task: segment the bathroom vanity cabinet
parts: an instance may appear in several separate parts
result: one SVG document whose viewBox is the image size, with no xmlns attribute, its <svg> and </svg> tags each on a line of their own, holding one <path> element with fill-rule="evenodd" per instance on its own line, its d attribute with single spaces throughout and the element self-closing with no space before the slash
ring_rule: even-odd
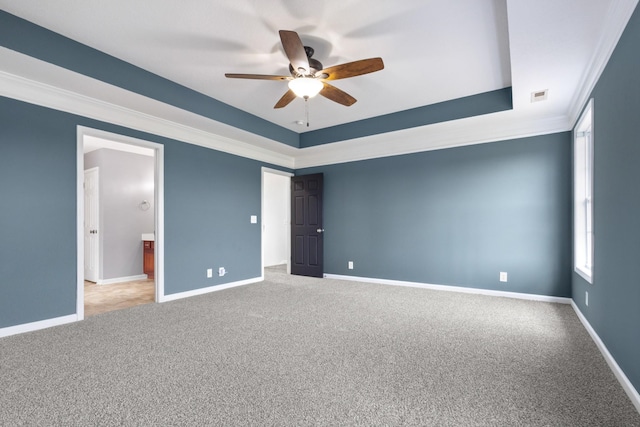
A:
<svg viewBox="0 0 640 427">
<path fill-rule="evenodd" d="M 144 240 L 143 243 L 143 273 L 147 275 L 149 279 L 154 279 L 154 252 L 155 246 L 153 241 Z"/>
</svg>

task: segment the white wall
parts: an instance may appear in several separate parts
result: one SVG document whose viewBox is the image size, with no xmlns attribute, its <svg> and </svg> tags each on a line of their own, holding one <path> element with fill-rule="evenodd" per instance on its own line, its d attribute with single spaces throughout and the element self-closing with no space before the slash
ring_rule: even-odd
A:
<svg viewBox="0 0 640 427">
<path fill-rule="evenodd" d="M 269 266 L 278 265 L 287 263 L 290 257 L 289 250 L 289 245 L 287 241 L 290 224 L 290 178 L 279 174 L 264 172 L 264 199 L 262 225 L 263 227 L 264 251 L 264 265 Z"/>
</svg>

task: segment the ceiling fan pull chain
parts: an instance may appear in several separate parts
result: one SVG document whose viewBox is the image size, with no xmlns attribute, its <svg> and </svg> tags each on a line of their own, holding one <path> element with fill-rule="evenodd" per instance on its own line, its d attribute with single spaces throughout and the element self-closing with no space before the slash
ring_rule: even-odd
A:
<svg viewBox="0 0 640 427">
<path fill-rule="evenodd" d="M 309 112 L 308 101 L 309 97 L 307 96 L 304 97 L 305 103 L 305 112 L 306 122 L 306 126 L 309 127 Z"/>
</svg>

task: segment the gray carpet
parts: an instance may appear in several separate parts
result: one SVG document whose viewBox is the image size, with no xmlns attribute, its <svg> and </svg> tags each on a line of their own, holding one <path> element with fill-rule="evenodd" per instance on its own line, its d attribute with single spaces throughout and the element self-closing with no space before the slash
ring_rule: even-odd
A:
<svg viewBox="0 0 640 427">
<path fill-rule="evenodd" d="M 162 304 L 152 304 L 99 315 L 77 323 L 0 339 L 0 425 L 72 426 L 77 425 L 152 425 L 299 426 L 303 425 L 572 426 L 640 426 L 640 418 L 570 306 L 493 297 L 331 280 L 288 276 L 277 269 L 270 269 L 264 282 Z"/>
</svg>

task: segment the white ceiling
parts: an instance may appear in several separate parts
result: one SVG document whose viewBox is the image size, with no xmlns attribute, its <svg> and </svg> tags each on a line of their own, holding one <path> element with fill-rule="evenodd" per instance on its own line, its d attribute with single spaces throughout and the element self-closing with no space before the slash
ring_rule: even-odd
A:
<svg viewBox="0 0 640 427">
<path fill-rule="evenodd" d="M 115 141 L 90 135 L 85 135 L 83 138 L 83 150 L 85 154 L 104 148 L 121 151 L 153 157 L 155 153 L 154 149 L 147 148 L 132 144 L 122 143 Z"/>
<path fill-rule="evenodd" d="M 566 129 L 572 124 L 595 76 L 603 66 L 638 0 L 407 0 L 400 2 L 381 0 L 270 0 L 227 0 L 178 2 L 174 0 L 36 0 L 26 1 L 0 0 L 0 7 L 4 10 L 286 128 L 299 132 L 327 127 L 511 86 L 513 90 L 514 111 L 487 115 L 486 122 L 495 127 L 497 115 L 525 121 L 538 120 L 564 120 Z M 380 56 L 384 60 L 385 70 L 333 83 L 359 100 L 348 108 L 317 96 L 309 102 L 311 128 L 297 126 L 296 121 L 304 119 L 304 103 L 299 98 L 283 109 L 274 110 L 273 106 L 286 90 L 286 82 L 253 80 L 225 79 L 225 72 L 287 75 L 288 63 L 279 42 L 279 29 L 297 30 L 304 44 L 314 47 L 316 57 L 325 67 L 355 60 Z M 531 91 L 549 90 L 548 100 L 531 104 Z"/>
<path fill-rule="evenodd" d="M 405 1 L 399 2 L 362 0 L 336 1 L 283 0 L 271 1 L 247 0 L 227 0 L 178 2 L 174 0 L 69 0 L 16 2 L 3 0 L 0 4 L 6 10 L 28 20 L 270 121 L 299 132 L 305 129 L 294 123 L 304 118 L 304 104 L 300 98 L 282 110 L 273 110 L 274 103 L 287 91 L 286 81 L 227 80 L 224 72 L 289 75 L 288 62 L 280 44 L 278 29 L 297 30 L 304 44 L 315 48 L 314 56 L 326 67 L 365 58 L 382 56 L 386 67 L 378 73 L 334 82 L 336 86 L 348 92 L 359 101 L 351 107 L 345 107 L 319 97 L 310 103 L 311 130 L 511 86 L 506 8 L 504 0 Z"/>
</svg>

